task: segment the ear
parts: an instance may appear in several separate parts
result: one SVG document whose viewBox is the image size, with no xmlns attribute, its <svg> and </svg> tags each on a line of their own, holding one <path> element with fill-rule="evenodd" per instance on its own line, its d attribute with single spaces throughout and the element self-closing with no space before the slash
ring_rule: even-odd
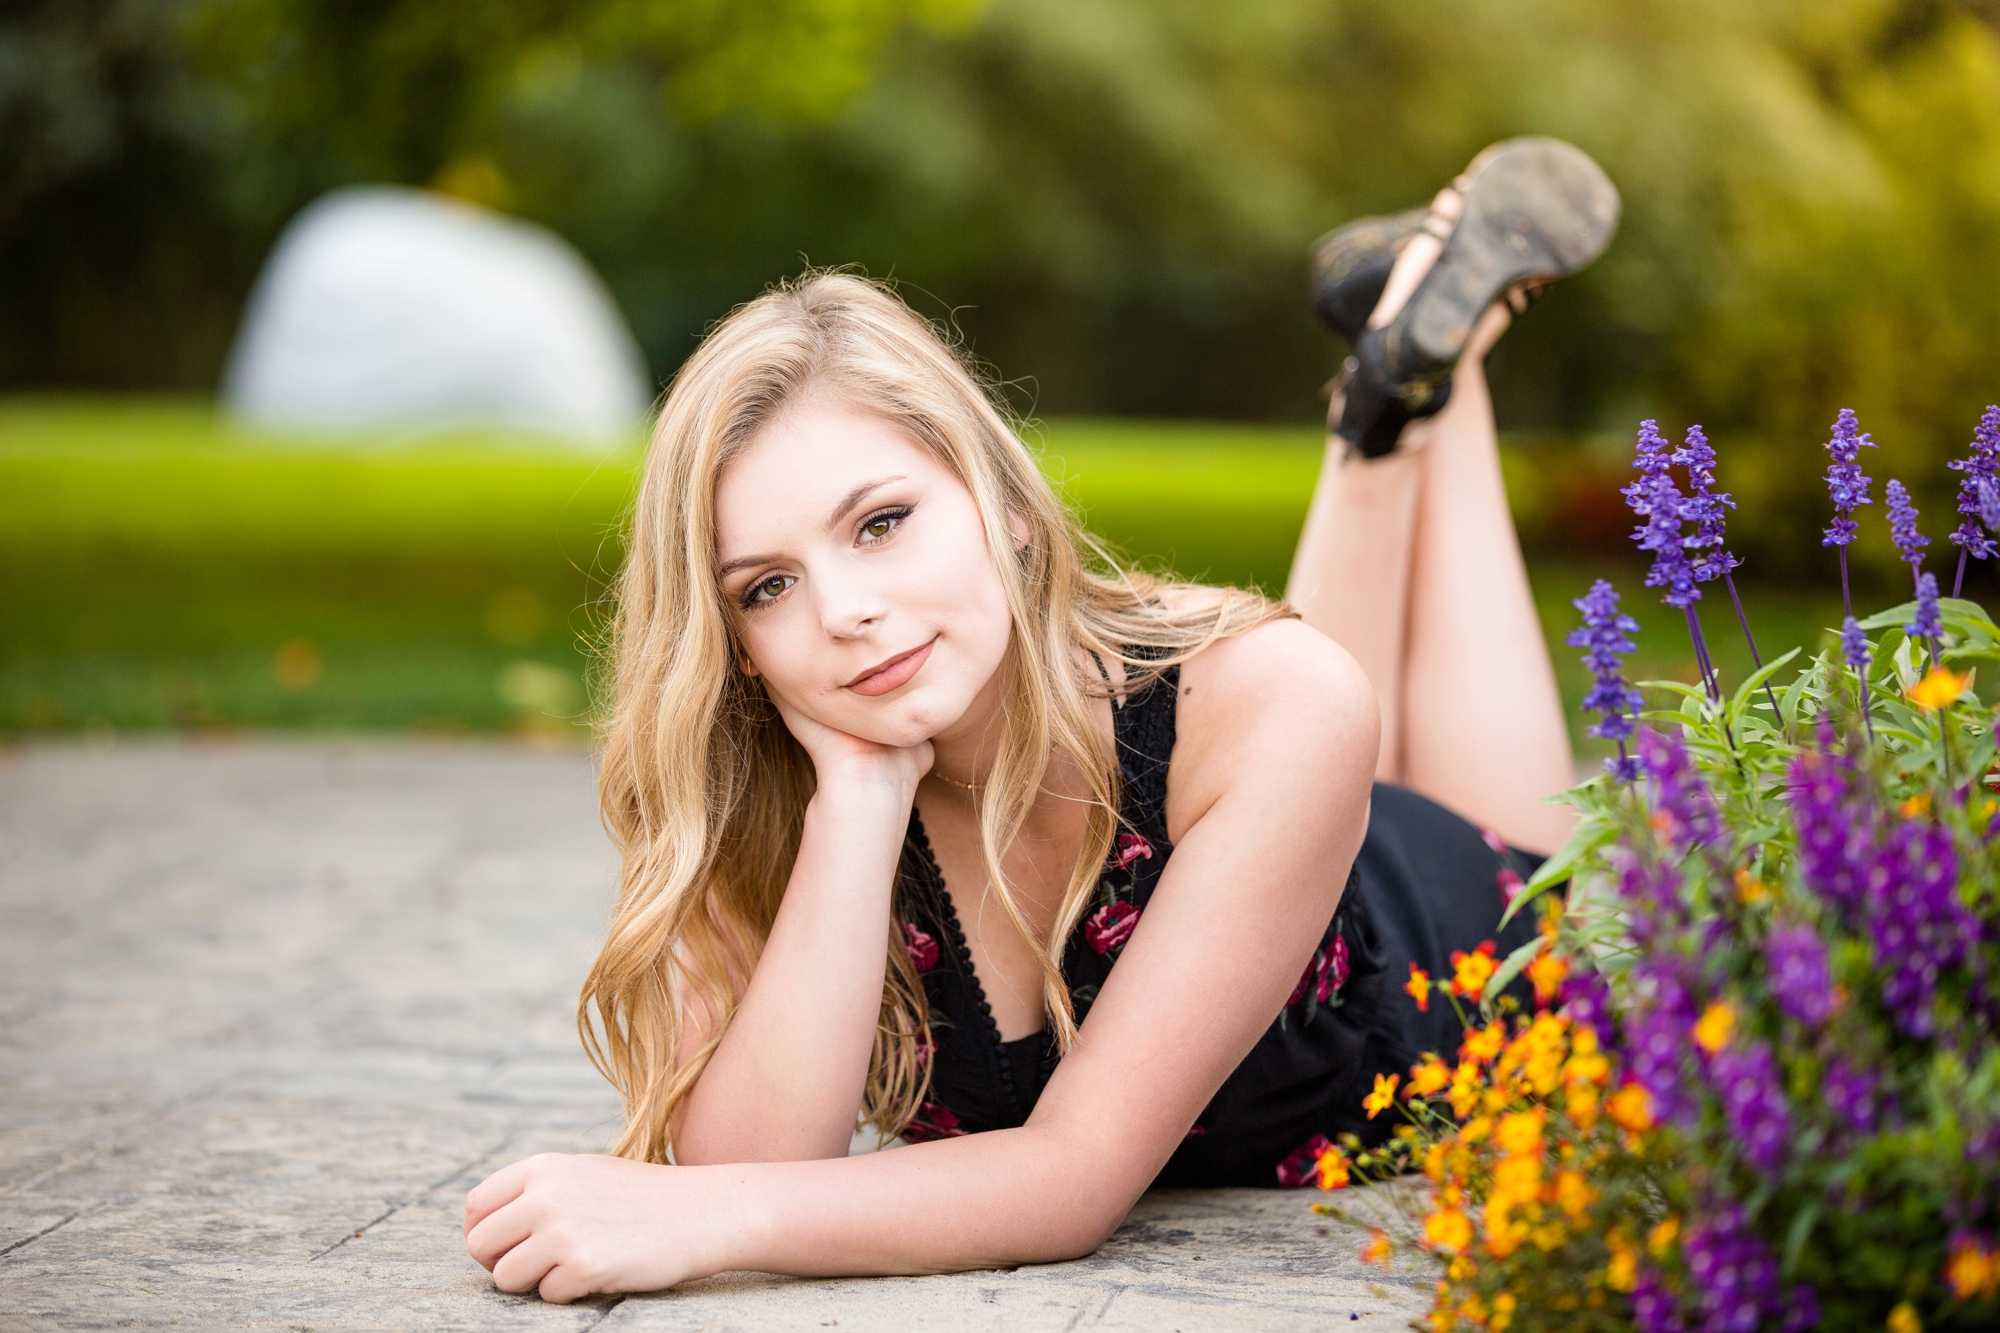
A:
<svg viewBox="0 0 2000 1333">
<path fill-rule="evenodd" d="M 1016 511 L 1009 510 L 1007 517 L 1007 525 L 1010 536 L 1017 551 L 1025 551 L 1031 543 L 1031 533 L 1025 518 Z"/>
</svg>

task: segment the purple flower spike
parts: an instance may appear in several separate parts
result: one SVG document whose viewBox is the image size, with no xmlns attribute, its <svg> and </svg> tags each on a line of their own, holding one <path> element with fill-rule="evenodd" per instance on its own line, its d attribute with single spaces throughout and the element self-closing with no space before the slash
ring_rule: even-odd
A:
<svg viewBox="0 0 2000 1333">
<path fill-rule="evenodd" d="M 1673 455 L 1673 462 L 1686 468 L 1692 494 L 1683 506 L 1682 517 L 1697 524 L 1695 535 L 1684 542 L 1685 548 L 1693 553 L 1692 564 L 1697 581 L 1712 581 L 1742 563 L 1723 545 L 1727 510 L 1736 506 L 1728 493 L 1713 494 L 1716 455 L 1699 424 L 1688 429 L 1684 446 Z"/>
<path fill-rule="evenodd" d="M 1768 1318 L 1777 1316 L 1783 1308 L 1778 1268 L 1766 1245 L 1747 1225 L 1741 1207 L 1731 1207 L 1717 1215 L 1704 1218 L 1691 1227 L 1684 1246 L 1692 1299 L 1699 1303 L 1701 1330 L 1752 1333 Z"/>
<path fill-rule="evenodd" d="M 1855 618 L 1850 615 L 1844 619 L 1841 635 L 1841 644 L 1844 658 L 1850 667 L 1865 677 L 1868 668 L 1872 662 L 1872 643 Z"/>
<path fill-rule="evenodd" d="M 1629 686 L 1622 675 L 1620 656 L 1636 650 L 1628 636 L 1637 632 L 1638 622 L 1618 611 L 1619 596 L 1610 583 L 1598 579 L 1585 597 L 1572 603 L 1583 614 L 1584 625 L 1567 636 L 1567 644 L 1588 649 L 1581 662 L 1593 671 L 1594 686 L 1582 703 L 1584 710 L 1602 713 L 1602 720 L 1588 728 L 1586 734 L 1618 743 L 1619 756 L 1605 761 L 1605 771 L 1623 783 L 1637 779 L 1637 765 L 1627 752 L 1626 741 L 1634 731 L 1633 715 L 1644 705 L 1643 695 Z"/>
<path fill-rule="evenodd" d="M 1713 795 L 1702 781 L 1681 739 L 1648 729 L 1640 732 L 1638 738 L 1641 761 L 1652 784 L 1652 802 L 1673 850 L 1684 853 L 1697 844 L 1713 847 L 1727 847 L 1727 836 L 1720 823 Z"/>
<path fill-rule="evenodd" d="M 1781 1088 L 1781 1078 L 1770 1046 L 1760 1040 L 1724 1048 L 1710 1061 L 1710 1078 L 1720 1098 L 1726 1117 L 1747 1161 L 1759 1172 L 1769 1175 L 1779 1170 L 1791 1131 L 1789 1110 Z"/>
<path fill-rule="evenodd" d="M 1628 1049 L 1632 1076 L 1646 1089 L 1657 1122 L 1686 1125 L 1694 1120 L 1698 1109 L 1687 1084 L 1685 1058 L 1691 1047 L 1688 1034 L 1697 1017 L 1696 1006 L 1681 977 L 1677 965 L 1671 959 L 1647 958 L 1635 966 L 1632 973 L 1638 999 L 1628 1019 Z"/>
<path fill-rule="evenodd" d="M 1852 410 L 1843 408 L 1838 415 L 1831 438 L 1826 447 L 1833 460 L 1825 475 L 1835 513 L 1834 522 L 1825 530 L 1823 545 L 1845 547 L 1858 534 L 1858 526 L 1851 517 L 1857 507 L 1873 503 L 1868 492 L 1870 481 L 1857 462 L 1859 448 L 1874 446 L 1868 435 L 1859 431 L 1857 418 Z"/>
<path fill-rule="evenodd" d="M 1924 559 L 1923 549 L 1931 541 L 1918 530 L 1918 512 L 1911 501 L 1907 491 L 1899 480 L 1891 479 L 1886 488 L 1889 521 L 1893 541 L 1899 550 L 1901 559 L 1912 566 L 1913 575 L 1920 570 Z"/>
<path fill-rule="evenodd" d="M 1822 1079 L 1821 1094 L 1827 1107 L 1850 1136 L 1864 1137 L 1874 1134 L 1881 1121 L 1881 1106 L 1878 1094 L 1879 1084 L 1876 1075 L 1866 1067 L 1848 1063 L 1844 1058 L 1837 1056 L 1829 1061 Z"/>
<path fill-rule="evenodd" d="M 1806 925 L 1773 929 L 1766 942 L 1765 951 L 1769 989 L 1780 1009 L 1789 1016 L 1815 1029 L 1825 1021 L 1832 1008 L 1832 984 L 1826 948 L 1815 931 Z"/>
<path fill-rule="evenodd" d="M 1659 1269 L 1650 1263 L 1641 1268 L 1631 1298 L 1635 1322 L 1642 1333 L 1685 1333 L 1686 1325 L 1679 1311 L 1676 1294 L 1666 1284 Z"/>
<path fill-rule="evenodd" d="M 1841 912 L 1843 919 L 1853 926 L 1861 913 L 1865 889 L 1863 873 L 1875 838 L 1875 805 L 1854 793 L 1850 766 L 1831 751 L 1823 739 L 1821 749 L 1804 752 L 1794 761 L 1789 775 L 1790 799 L 1798 832 L 1799 868 L 1806 886 Z"/>
<path fill-rule="evenodd" d="M 1914 1038 L 1930 1038 L 1935 1028 L 1934 1004 L 1939 974 L 1966 961 L 1968 942 L 1979 938 L 1980 922 L 1963 904 L 1957 895 L 1958 863 L 1951 835 L 1946 829 L 1922 819 L 1902 822 L 1868 859 L 1865 875 L 1869 930 L 1877 969 L 1884 974 L 1881 997 L 1899 1031 Z"/>
<path fill-rule="evenodd" d="M 1976 488 L 1976 508 L 1979 519 L 1990 532 L 2000 535 L 2000 482 L 1990 479 L 1980 478 Z"/>
<path fill-rule="evenodd" d="M 1975 432 L 1968 457 L 1946 463 L 1948 467 L 1963 474 L 1958 493 L 1958 512 L 1966 517 L 1948 539 L 1962 548 L 1964 554 L 1980 559 L 1989 559 L 2000 553 L 1987 530 L 1995 526 L 1986 520 L 1987 510 L 1981 499 L 1982 488 L 1991 487 L 2000 475 L 2000 405 L 1988 405 Z"/>
<path fill-rule="evenodd" d="M 1905 633 L 1912 637 L 1929 640 L 1935 648 L 1936 640 L 1943 634 L 1937 580 L 1931 573 L 1922 573 L 1917 577 L 1914 619 L 1904 626 Z"/>
</svg>

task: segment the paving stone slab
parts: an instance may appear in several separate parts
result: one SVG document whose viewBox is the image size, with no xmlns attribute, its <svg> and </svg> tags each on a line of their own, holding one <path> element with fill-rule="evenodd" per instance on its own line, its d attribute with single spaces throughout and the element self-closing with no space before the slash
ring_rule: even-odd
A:
<svg viewBox="0 0 2000 1333">
<path fill-rule="evenodd" d="M 1310 1214 L 1310 1196 L 1272 1191 L 1154 1192 L 1099 1253 L 1072 1263 L 918 1278 L 813 1280 L 730 1273 L 663 1293 L 559 1307 L 499 1292 L 463 1252 L 463 1191 L 495 1167 L 537 1151 L 601 1151 L 616 1135 L 618 1103 L 577 1047 L 575 991 L 606 925 L 616 866 L 597 821 L 589 757 L 505 743 L 261 740 L 0 748 L 0 1329 L 144 1327 L 310 1329 L 1272 1329 L 1402 1327 L 1424 1308 L 1426 1274 L 1362 1269 L 1357 1234 Z"/>
</svg>

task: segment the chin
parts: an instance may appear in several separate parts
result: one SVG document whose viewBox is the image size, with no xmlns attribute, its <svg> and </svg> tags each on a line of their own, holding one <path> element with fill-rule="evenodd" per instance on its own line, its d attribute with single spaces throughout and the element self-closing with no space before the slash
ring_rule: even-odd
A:
<svg viewBox="0 0 2000 1333">
<path fill-rule="evenodd" d="M 931 689 L 917 691 L 905 697 L 885 701 L 857 716 L 847 729 L 855 735 L 882 745 L 908 747 L 928 741 L 957 722 L 965 713 L 970 701 L 940 697 L 941 691 Z"/>
</svg>

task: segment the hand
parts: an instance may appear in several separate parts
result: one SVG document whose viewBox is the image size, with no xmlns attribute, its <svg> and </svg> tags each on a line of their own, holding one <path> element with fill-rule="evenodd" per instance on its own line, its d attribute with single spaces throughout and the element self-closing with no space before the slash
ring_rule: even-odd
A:
<svg viewBox="0 0 2000 1333">
<path fill-rule="evenodd" d="M 916 786 L 934 762 L 933 747 L 928 740 L 906 747 L 884 745 L 837 730 L 808 716 L 772 691 L 771 696 L 792 735 L 812 758 L 821 789 L 887 783 L 906 807 L 913 798 Z"/>
<path fill-rule="evenodd" d="M 521 1293 L 536 1288 L 544 1301 L 563 1304 L 591 1294 L 658 1290 L 728 1268 L 729 1202 L 715 1187 L 715 1176 L 704 1169 L 653 1165 L 609 1156 L 542 1153 L 496 1171 L 466 1196 L 464 1224 L 468 1253 L 491 1273 L 499 1290 Z"/>
</svg>

